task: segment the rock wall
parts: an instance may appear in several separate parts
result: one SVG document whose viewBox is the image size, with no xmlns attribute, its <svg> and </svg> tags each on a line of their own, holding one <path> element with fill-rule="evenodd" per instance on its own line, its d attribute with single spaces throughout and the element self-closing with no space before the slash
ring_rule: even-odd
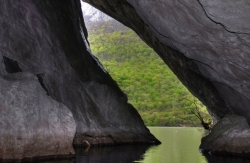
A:
<svg viewBox="0 0 250 163">
<path fill-rule="evenodd" d="M 249 107 L 250 103 L 250 89 L 249 58 L 250 48 L 249 44 L 250 40 L 249 30 L 250 22 L 250 5 L 249 1 L 245 0 L 238 2 L 231 0 L 227 1 L 223 0 L 213 0 L 209 1 L 201 0 L 171 0 L 167 1 L 161 0 L 105 0 L 101 1 L 89 0 L 83 0 L 85 1 L 121 22 L 125 25 L 133 29 L 143 40 L 157 52 L 187 88 L 205 104 L 213 118 L 216 122 L 230 113 L 244 117 L 250 125 L 250 111 Z"/>
<path fill-rule="evenodd" d="M 160 143 L 149 131 L 144 125 L 137 111 L 127 101 L 127 97 L 119 88 L 106 71 L 102 67 L 98 60 L 91 54 L 86 40 L 87 32 L 85 28 L 80 4 L 80 0 L 22 0 L 18 1 L 12 0 L 0 0 L 0 60 L 0 114 L 0 159 L 15 159 L 41 157 L 73 155 L 74 153 L 72 145 L 80 146 L 87 142 L 92 145 L 107 144 L 134 143 Z"/>
<path fill-rule="evenodd" d="M 38 81 L 37 77 L 30 73 L 26 72 L 12 74 L 1 77 L 0 80 L 1 85 L 0 90 L 1 94 L 0 99 L 0 111 L 1 115 L 0 122 L 0 158 L 5 160 L 20 159 L 24 158 L 27 159 L 31 159 L 32 157 L 57 155 L 59 157 L 68 157 L 75 153 L 72 144 L 76 128 L 75 121 L 71 112 L 65 105 L 54 100 L 49 96 L 46 93 Z"/>
</svg>

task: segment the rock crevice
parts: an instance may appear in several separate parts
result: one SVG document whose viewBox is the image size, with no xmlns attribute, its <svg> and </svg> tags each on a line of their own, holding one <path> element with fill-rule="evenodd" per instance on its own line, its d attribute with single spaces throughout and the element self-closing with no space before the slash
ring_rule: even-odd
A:
<svg viewBox="0 0 250 163">
<path fill-rule="evenodd" d="M 225 25 L 218 21 L 218 22 L 215 20 L 210 16 L 209 15 L 205 8 L 201 2 L 200 0 L 197 0 L 199 3 L 205 14 L 213 23 L 221 25 L 227 32 L 232 33 L 237 35 L 238 34 L 248 34 L 250 33 L 239 32 L 231 31 L 225 26 L 227 25 Z"/>
</svg>

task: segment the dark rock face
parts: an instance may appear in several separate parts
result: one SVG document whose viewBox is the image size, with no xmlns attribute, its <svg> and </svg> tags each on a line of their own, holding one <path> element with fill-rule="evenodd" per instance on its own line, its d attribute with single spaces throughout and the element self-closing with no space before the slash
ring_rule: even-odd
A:
<svg viewBox="0 0 250 163">
<path fill-rule="evenodd" d="M 1 94 L 0 99 L 0 111 L 1 115 L 0 122 L 0 159 L 18 159 L 54 155 L 70 155 L 74 154 L 74 150 L 72 147 L 72 143 L 76 129 L 75 121 L 71 112 L 65 105 L 54 100 L 49 96 L 45 92 L 38 81 L 36 76 L 30 73 L 15 73 L 17 74 L 2 76 L 0 80 L 1 85 L 0 90 Z"/>
<path fill-rule="evenodd" d="M 221 0 L 214 0 L 210 1 L 200 0 L 187 0 L 183 1 L 175 0 L 166 1 L 162 0 L 106 0 L 102 1 L 88 0 L 84 0 L 87 2 L 131 28 L 150 46 L 157 52 L 187 88 L 207 106 L 208 110 L 213 117 L 214 121 L 217 121 L 229 114 L 244 116 L 250 125 L 250 112 L 249 108 L 250 102 L 250 93 L 249 56 L 250 49 L 249 45 L 250 39 L 249 31 L 250 21 L 250 5 L 249 1 L 245 0 L 238 2 L 231 0 L 227 1 Z"/>
<path fill-rule="evenodd" d="M 0 114 L 0 159 L 16 159 L 55 155 L 65 155 L 74 154 L 72 144 L 79 146 L 87 142 L 91 144 L 148 143 L 160 143 L 149 131 L 144 125 L 138 113 L 131 105 L 127 103 L 127 97 L 102 67 L 98 60 L 89 52 L 87 41 L 84 39 L 87 35 L 82 16 L 81 6 L 79 0 L 35 0 L 22 0 L 18 1 L 10 0 L 0 0 L 0 58 L 2 62 L 0 62 Z M 31 144 L 33 148 L 31 151 Z"/>
<path fill-rule="evenodd" d="M 227 116 L 218 122 L 214 127 L 209 135 L 203 138 L 201 143 L 200 148 L 204 153 L 217 154 L 228 154 L 239 155 L 243 156 L 248 157 L 250 156 L 250 148 L 249 150 L 250 142 L 249 143 L 250 135 L 250 129 L 244 117 L 233 115 L 229 115 L 231 116 Z"/>
</svg>

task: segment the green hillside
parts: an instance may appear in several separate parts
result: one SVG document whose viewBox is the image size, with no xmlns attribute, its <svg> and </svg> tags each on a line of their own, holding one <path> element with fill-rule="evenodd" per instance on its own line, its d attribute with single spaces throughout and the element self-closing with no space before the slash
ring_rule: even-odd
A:
<svg viewBox="0 0 250 163">
<path fill-rule="evenodd" d="M 182 84 L 178 79 L 164 63 L 155 52 L 144 43 L 140 39 L 133 31 L 125 27 L 114 20 L 106 21 L 90 22 L 87 26 L 89 33 L 89 37 L 88 39 L 93 53 L 97 56 L 104 66 L 105 68 L 122 89 L 128 96 L 129 101 L 138 111 L 142 117 L 146 125 L 151 126 L 200 126 L 200 121 L 195 114 L 195 110 L 198 110 L 207 121 L 210 117 L 206 111 L 205 106 L 194 97 Z"/>
</svg>

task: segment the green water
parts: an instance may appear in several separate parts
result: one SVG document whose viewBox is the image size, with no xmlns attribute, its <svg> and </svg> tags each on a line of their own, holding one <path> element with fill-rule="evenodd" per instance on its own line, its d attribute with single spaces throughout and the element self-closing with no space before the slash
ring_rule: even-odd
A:
<svg viewBox="0 0 250 163">
<path fill-rule="evenodd" d="M 144 163 L 208 163 L 207 159 L 201 154 L 198 150 L 203 133 L 203 128 L 193 128 L 189 127 L 185 128 L 175 127 L 149 127 L 149 129 L 153 135 L 163 143 L 157 146 L 141 145 L 131 145 L 113 146 L 109 146 L 91 147 L 87 150 L 78 150 L 77 152 L 76 163 L 133 163 L 137 162 Z"/>
<path fill-rule="evenodd" d="M 151 133 L 157 137 L 163 144 L 157 146 L 141 145 L 130 145 L 108 146 L 91 147 L 87 149 L 76 149 L 76 159 L 74 160 L 63 162 L 64 163 L 134 163 L 138 162 L 143 163 L 250 163 L 250 159 L 239 158 L 222 156 L 215 156 L 209 155 L 203 156 L 198 150 L 203 133 L 203 128 L 191 128 L 189 127 L 185 128 L 169 127 L 149 127 Z M 60 163 L 58 162 L 45 162 L 48 163 Z"/>
<path fill-rule="evenodd" d="M 201 128 L 179 128 L 175 127 L 171 128 L 167 127 L 149 127 L 150 131 L 162 142 L 162 144 L 158 146 L 151 147 L 147 150 L 143 156 L 143 159 L 137 162 L 150 163 L 203 163 L 207 163 L 206 159 L 198 150 L 203 133 L 203 129 Z"/>
</svg>

